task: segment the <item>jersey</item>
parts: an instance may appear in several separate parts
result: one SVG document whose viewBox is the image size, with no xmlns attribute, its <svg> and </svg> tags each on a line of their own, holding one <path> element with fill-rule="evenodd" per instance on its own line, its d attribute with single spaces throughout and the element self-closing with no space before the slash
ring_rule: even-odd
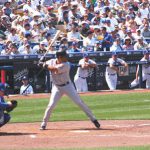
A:
<svg viewBox="0 0 150 150">
<path fill-rule="evenodd" d="M 57 59 L 52 59 L 48 61 L 45 63 L 51 66 L 56 67 L 58 70 L 57 74 L 56 72 L 51 72 L 50 70 L 50 72 L 52 79 L 52 83 L 56 85 L 60 85 L 64 84 L 68 82 L 70 82 L 70 78 L 69 74 L 70 70 L 70 64 L 69 62 L 65 62 L 60 64 L 55 63 L 57 62 Z"/>
<path fill-rule="evenodd" d="M 86 68 L 78 67 L 76 74 L 77 75 L 81 77 L 86 78 L 88 77 L 88 71 L 93 68 L 87 68 L 89 69 Z M 82 65 L 86 63 L 84 59 L 84 58 L 79 61 L 79 65 Z M 92 64 L 96 64 L 96 62 L 90 59 L 89 59 L 87 63 Z"/>
<path fill-rule="evenodd" d="M 29 85 L 22 85 L 20 89 L 20 94 L 33 94 L 34 93 L 33 88 L 32 86 L 28 84 Z"/>
<path fill-rule="evenodd" d="M 115 61 L 113 58 L 111 58 L 108 60 L 108 64 L 117 65 L 126 63 L 125 62 L 125 61 L 119 58 L 118 57 Z M 108 66 L 107 68 L 106 66 L 106 75 L 107 73 L 112 74 L 117 74 L 117 72 L 113 69 Z"/>
<path fill-rule="evenodd" d="M 142 73 L 145 74 L 150 74 L 150 64 L 146 64 L 142 65 Z M 143 57 L 140 61 L 149 61 Z M 150 61 L 150 56 L 149 59 Z"/>
</svg>

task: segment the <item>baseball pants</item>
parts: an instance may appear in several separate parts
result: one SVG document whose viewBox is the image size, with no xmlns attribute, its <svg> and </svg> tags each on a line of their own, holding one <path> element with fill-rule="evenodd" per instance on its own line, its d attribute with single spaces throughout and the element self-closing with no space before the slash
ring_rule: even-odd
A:
<svg viewBox="0 0 150 150">
<path fill-rule="evenodd" d="M 94 121 L 96 119 L 94 115 L 93 115 L 91 111 L 86 104 L 82 101 L 80 97 L 77 93 L 74 87 L 73 83 L 70 83 L 66 85 L 61 87 L 59 86 L 53 85 L 51 95 L 50 100 L 45 112 L 42 124 L 40 125 L 42 126 L 46 126 L 49 119 L 53 110 L 55 107 L 57 103 L 64 94 L 68 95 L 74 102 L 76 104 L 83 110 L 90 119 L 92 121 Z"/>
<path fill-rule="evenodd" d="M 146 88 L 149 89 L 150 87 L 150 74 L 143 74 L 142 77 L 142 81 L 145 81 L 146 79 Z M 132 88 L 138 85 L 139 83 L 139 76 L 137 81 L 136 79 L 131 82 L 131 88 Z"/>
<path fill-rule="evenodd" d="M 87 92 L 88 91 L 88 87 L 86 78 L 79 77 L 78 75 L 75 75 L 74 80 L 75 85 L 77 92 Z"/>
<path fill-rule="evenodd" d="M 107 72 L 105 76 L 107 84 L 110 90 L 116 90 L 117 82 L 117 74 L 109 74 Z"/>
<path fill-rule="evenodd" d="M 0 123 L 0 127 L 4 126 L 7 122 L 8 123 L 11 118 L 9 114 L 5 113 L 4 112 L 4 117 L 2 123 Z"/>
</svg>

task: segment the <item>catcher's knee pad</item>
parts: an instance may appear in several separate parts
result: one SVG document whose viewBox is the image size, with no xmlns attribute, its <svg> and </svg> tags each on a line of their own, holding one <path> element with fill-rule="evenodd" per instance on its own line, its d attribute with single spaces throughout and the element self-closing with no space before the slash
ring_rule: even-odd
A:
<svg viewBox="0 0 150 150">
<path fill-rule="evenodd" d="M 5 113 L 4 114 L 4 122 L 0 124 L 0 127 L 4 126 L 4 125 L 10 121 L 11 117 L 9 114 Z"/>
</svg>

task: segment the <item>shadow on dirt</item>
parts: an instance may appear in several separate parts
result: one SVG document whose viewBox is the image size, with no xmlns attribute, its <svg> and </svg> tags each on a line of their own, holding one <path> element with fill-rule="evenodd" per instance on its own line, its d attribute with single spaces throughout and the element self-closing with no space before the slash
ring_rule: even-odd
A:
<svg viewBox="0 0 150 150">
<path fill-rule="evenodd" d="M 38 133 L 26 133 L 14 132 L 8 133 L 10 132 L 0 132 L 0 136 L 19 136 L 30 135 L 34 135 Z"/>
</svg>

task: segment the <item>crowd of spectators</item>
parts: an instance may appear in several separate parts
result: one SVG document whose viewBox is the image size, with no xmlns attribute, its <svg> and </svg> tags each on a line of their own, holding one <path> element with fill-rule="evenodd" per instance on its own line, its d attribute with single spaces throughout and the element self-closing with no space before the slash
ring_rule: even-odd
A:
<svg viewBox="0 0 150 150">
<path fill-rule="evenodd" d="M 59 48 L 67 50 L 67 52 L 100 51 L 118 51 L 137 50 L 141 50 L 150 49 L 150 0 L 6 0 L 0 0 L 0 54 L 3 55 L 32 54 L 40 54 L 45 53 L 49 48 L 49 53 L 53 53 Z M 53 38 L 59 29 L 62 31 L 60 35 L 57 40 L 52 47 L 49 46 Z"/>
</svg>

